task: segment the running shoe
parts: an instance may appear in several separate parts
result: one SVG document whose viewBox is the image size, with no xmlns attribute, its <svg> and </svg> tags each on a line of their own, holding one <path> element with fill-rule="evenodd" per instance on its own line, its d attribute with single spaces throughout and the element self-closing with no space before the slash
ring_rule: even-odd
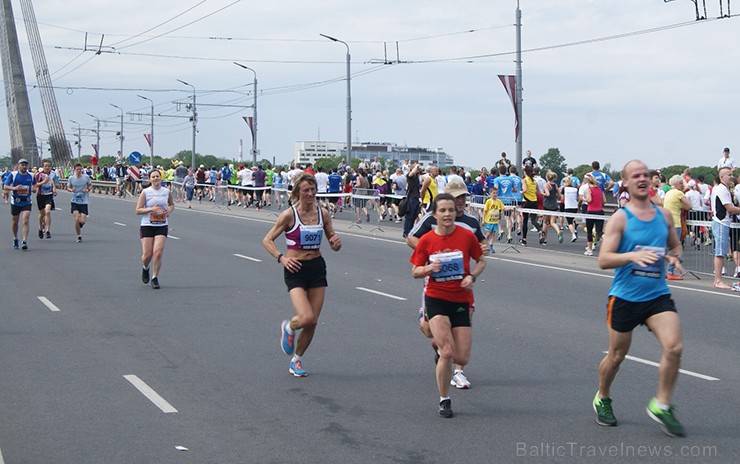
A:
<svg viewBox="0 0 740 464">
<path fill-rule="evenodd" d="M 735 282 L 731 287 L 732 292 L 733 291 L 740 292 L 740 284 L 739 282 Z"/>
<path fill-rule="evenodd" d="M 667 273 L 666 278 L 668 280 L 679 281 L 684 280 L 684 278 L 677 274 L 669 273 Z"/>
<path fill-rule="evenodd" d="M 593 254 L 594 254 L 592 250 L 588 250 L 588 248 L 584 253 L 585 256 L 593 256 Z"/>
<path fill-rule="evenodd" d="M 18 239 L 14 239 L 13 242 L 13 249 L 18 250 L 19 248 L 19 243 Z"/>
<path fill-rule="evenodd" d="M 653 397 L 648 404 L 646 408 L 647 414 L 654 420 L 659 423 L 664 433 L 673 437 L 681 437 L 685 435 L 684 427 L 682 425 L 674 416 L 674 409 L 672 405 L 666 410 L 661 409 L 657 404 L 657 400 Z"/>
<path fill-rule="evenodd" d="M 49 230 L 48 229 L 45 233 L 45 237 L 48 239 L 52 238 L 51 237 L 51 235 Z"/>
<path fill-rule="evenodd" d="M 492 245 L 490 251 L 491 254 L 495 254 L 496 252 L 494 248 L 493 247 Z"/>
<path fill-rule="evenodd" d="M 571 242 L 576 242 L 578 238 L 578 236 L 576 232 L 575 235 L 574 233 L 571 239 Z"/>
<path fill-rule="evenodd" d="M 440 417 L 447 418 L 451 418 L 455 415 L 451 409 L 451 399 L 446 399 L 441 401 L 440 400 L 438 413 Z"/>
<path fill-rule="evenodd" d="M 366 213 L 366 222 L 369 223 L 370 221 L 370 217 L 369 213 L 370 212 Z"/>
<path fill-rule="evenodd" d="M 77 243 L 81 243 L 82 241 L 82 236 L 80 235 L 78 235 L 76 241 Z"/>
<path fill-rule="evenodd" d="M 296 377 L 304 377 L 308 375 L 307 371 L 302 368 L 302 361 L 298 360 L 296 361 L 291 361 L 289 367 L 289 373 Z"/>
<path fill-rule="evenodd" d="M 295 333 L 288 333 L 289 325 L 289 320 L 284 320 L 281 324 L 281 348 L 284 353 L 288 355 L 292 355 L 295 349 L 295 345 L 294 341 Z"/>
<path fill-rule="evenodd" d="M 462 371 L 456 371 L 452 377 L 450 384 L 452 386 L 454 386 L 459 389 L 468 389 L 472 386 Z"/>
<path fill-rule="evenodd" d="M 143 268 L 142 271 L 141 278 L 143 283 L 145 284 L 149 283 L 150 279 L 150 275 L 149 270 L 148 268 Z"/>
<path fill-rule="evenodd" d="M 599 425 L 606 426 L 617 426 L 617 420 L 613 412 L 611 398 L 599 398 L 599 393 L 598 390 L 593 400 L 593 408 L 597 415 L 596 421 Z"/>
<path fill-rule="evenodd" d="M 25 251 L 25 250 L 29 250 L 28 249 L 27 241 L 23 240 L 21 243 L 21 249 Z"/>
<path fill-rule="evenodd" d="M 521 246 L 525 246 L 525 247 L 527 246 L 527 242 L 526 239 L 521 239 L 520 238 L 519 243 Z"/>
<path fill-rule="evenodd" d="M 561 245 L 563 242 L 563 233 L 561 232 L 560 231 L 557 235 L 558 239 L 558 241 Z"/>
<path fill-rule="evenodd" d="M 38 231 L 38 235 L 39 239 L 43 239 L 44 237 L 44 231 L 40 229 Z"/>
<path fill-rule="evenodd" d="M 504 233 L 505 232 L 501 232 L 498 234 L 497 241 L 502 241 Z"/>
<path fill-rule="evenodd" d="M 151 281 L 151 285 L 153 289 L 160 289 L 160 285 L 158 279 L 158 277 L 152 277 Z"/>
</svg>

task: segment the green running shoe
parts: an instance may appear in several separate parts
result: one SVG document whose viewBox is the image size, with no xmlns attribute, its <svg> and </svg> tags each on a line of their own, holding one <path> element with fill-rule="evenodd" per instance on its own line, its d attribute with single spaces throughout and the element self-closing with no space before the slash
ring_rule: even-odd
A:
<svg viewBox="0 0 740 464">
<path fill-rule="evenodd" d="M 597 391 L 593 401 L 593 408 L 597 415 L 596 421 L 599 425 L 606 426 L 617 426 L 617 420 L 614 415 L 611 403 L 612 402 L 611 398 L 599 398 L 599 392 Z"/>
<path fill-rule="evenodd" d="M 674 409 L 671 405 L 668 410 L 664 410 L 658 407 L 657 401 L 654 396 L 648 404 L 646 408 L 647 414 L 654 420 L 659 423 L 664 433 L 672 437 L 681 437 L 685 436 L 684 426 L 674 417 Z"/>
</svg>

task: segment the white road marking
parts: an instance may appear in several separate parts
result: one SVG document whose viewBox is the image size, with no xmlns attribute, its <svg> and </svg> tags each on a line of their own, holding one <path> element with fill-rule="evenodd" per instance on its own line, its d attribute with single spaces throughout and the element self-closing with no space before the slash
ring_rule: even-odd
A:
<svg viewBox="0 0 740 464">
<path fill-rule="evenodd" d="M 234 256 L 248 260 L 256 262 L 262 262 L 262 260 L 255 258 L 239 254 L 234 254 Z"/>
<path fill-rule="evenodd" d="M 356 289 L 370 293 L 375 294 L 402 301 L 406 301 L 407 299 L 405 298 L 382 292 L 370 289 L 363 287 L 356 287 Z"/>
<path fill-rule="evenodd" d="M 43 296 L 38 296 L 37 298 L 50 310 L 53 312 L 60 312 L 60 309 L 55 305 L 47 298 Z M 0 464 L 2 464 L 1 461 Z"/>
<path fill-rule="evenodd" d="M 2 451 L 0 449 L 0 464 L 4 464 L 4 460 L 2 455 Z"/>
<path fill-rule="evenodd" d="M 720 379 L 706 375 L 682 369 L 679 369 L 679 372 L 683 374 L 699 378 L 710 381 L 716 381 L 720 380 Z M 656 367 L 659 367 L 659 363 L 653 361 L 647 360 L 629 355 L 625 355 L 625 359 L 631 360 L 637 362 Z M 609 352 L 605 351 L 602 353 L 606 354 Z"/>
<path fill-rule="evenodd" d="M 128 381 L 148 399 L 165 413 L 177 413 L 178 411 L 143 381 L 135 375 L 124 375 L 123 377 Z"/>
<path fill-rule="evenodd" d="M 175 236 L 169 235 L 168 234 L 168 238 L 175 240 L 180 240 L 180 238 Z"/>
<path fill-rule="evenodd" d="M 123 223 L 118 222 L 114 222 L 114 224 L 119 226 L 126 227 L 127 227 L 127 225 Z"/>
</svg>

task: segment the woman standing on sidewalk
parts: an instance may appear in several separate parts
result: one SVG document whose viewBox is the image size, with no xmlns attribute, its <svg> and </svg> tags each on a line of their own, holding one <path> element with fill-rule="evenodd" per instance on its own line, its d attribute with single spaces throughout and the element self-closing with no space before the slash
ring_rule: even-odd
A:
<svg viewBox="0 0 740 464">
<path fill-rule="evenodd" d="M 291 207 L 281 213 L 275 224 L 263 239 L 263 246 L 284 268 L 284 280 L 288 289 L 290 299 L 296 314 L 289 320 L 284 320 L 281 325 L 281 347 L 284 353 L 293 356 L 289 364 L 289 373 L 297 377 L 305 377 L 307 373 L 302 365 L 302 357 L 311 343 L 324 302 L 325 290 L 328 285 L 326 277 L 326 263 L 321 255 L 320 248 L 323 236 L 326 235 L 331 249 L 338 252 L 341 248 L 341 238 L 335 234 L 329 213 L 318 205 L 316 198 L 317 183 L 313 175 L 303 173 L 296 178 L 291 193 Z M 276 247 L 275 240 L 284 233 L 287 250 L 284 254 Z M 297 330 L 301 330 L 296 343 L 295 337 Z"/>
</svg>

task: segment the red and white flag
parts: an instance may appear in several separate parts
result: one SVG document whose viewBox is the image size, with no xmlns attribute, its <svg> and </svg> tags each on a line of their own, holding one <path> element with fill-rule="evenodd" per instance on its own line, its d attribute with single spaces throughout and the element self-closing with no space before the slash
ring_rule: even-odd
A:
<svg viewBox="0 0 740 464">
<path fill-rule="evenodd" d="M 143 134 L 143 135 L 149 146 L 151 149 L 151 134 L 147 133 Z"/>
<path fill-rule="evenodd" d="M 253 139 L 254 137 L 254 132 L 253 121 L 253 117 L 248 117 L 244 116 L 243 118 L 248 125 L 250 129 L 250 133 L 252 137 Z"/>
<path fill-rule="evenodd" d="M 516 84 L 516 77 L 512 75 L 498 75 L 498 77 L 502 83 L 510 99 L 514 109 L 515 119 L 515 141 L 519 140 L 519 118 L 517 105 Z"/>
</svg>

